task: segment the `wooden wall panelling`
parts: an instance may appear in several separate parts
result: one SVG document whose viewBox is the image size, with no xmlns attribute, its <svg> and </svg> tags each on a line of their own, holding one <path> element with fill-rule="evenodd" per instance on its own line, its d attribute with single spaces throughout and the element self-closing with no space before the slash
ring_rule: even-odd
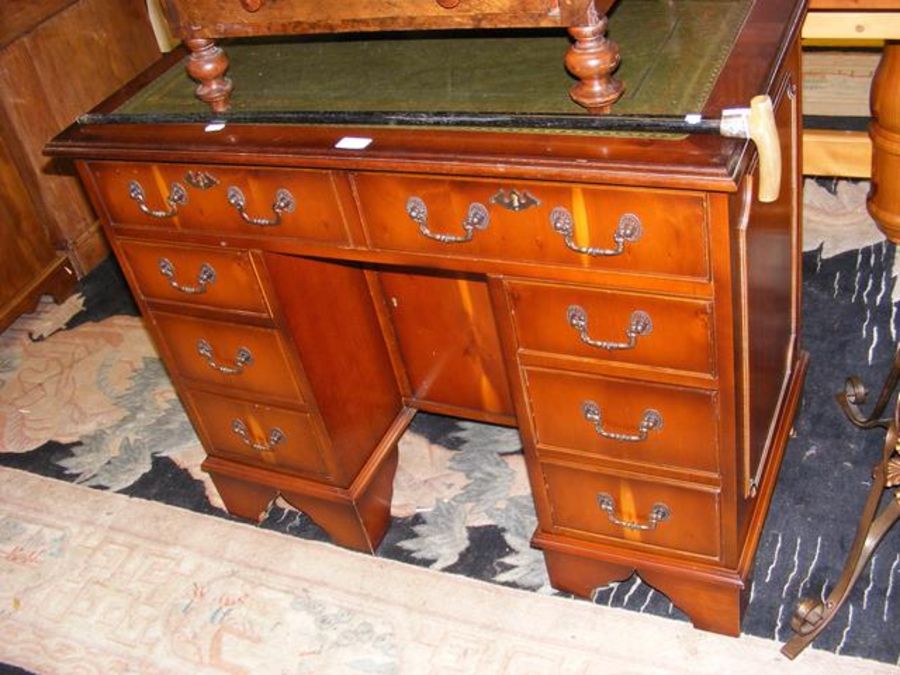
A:
<svg viewBox="0 0 900 675">
<path fill-rule="evenodd" d="M 46 160 L 42 153 L 43 147 L 53 136 L 160 56 L 143 0 L 81 0 L 77 2 L 28 2 L 13 0 L 4 4 L 0 34 L 4 39 L 0 53 L 0 103 L 7 123 L 0 129 L 33 200 L 38 217 L 46 226 L 54 247 L 68 253 L 79 275 L 85 274 L 109 253 L 92 212 L 71 167 Z M 14 28 L 25 32 L 13 36 Z"/>
</svg>

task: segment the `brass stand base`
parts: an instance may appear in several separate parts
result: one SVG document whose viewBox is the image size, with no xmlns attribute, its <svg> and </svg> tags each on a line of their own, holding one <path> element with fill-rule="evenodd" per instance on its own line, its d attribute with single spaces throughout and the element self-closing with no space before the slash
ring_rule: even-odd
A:
<svg viewBox="0 0 900 675">
<path fill-rule="evenodd" d="M 900 490 L 895 491 L 893 497 L 879 513 L 878 509 L 885 487 L 900 487 L 900 456 L 898 452 L 898 431 L 900 427 L 900 399 L 896 402 L 892 419 L 880 419 L 900 379 L 900 346 L 898 346 L 893 364 L 872 413 L 865 415 L 858 406 L 866 401 L 867 392 L 861 381 L 855 377 L 848 378 L 844 392 L 837 395 L 838 402 L 852 423 L 862 428 L 887 427 L 881 459 L 873 468 L 871 489 L 857 529 L 856 535 L 841 576 L 836 585 L 824 602 L 810 598 L 801 599 L 796 608 L 790 624 L 796 634 L 782 648 L 782 653 L 790 659 L 795 658 L 824 630 L 839 611 L 877 546 L 900 516 Z"/>
</svg>

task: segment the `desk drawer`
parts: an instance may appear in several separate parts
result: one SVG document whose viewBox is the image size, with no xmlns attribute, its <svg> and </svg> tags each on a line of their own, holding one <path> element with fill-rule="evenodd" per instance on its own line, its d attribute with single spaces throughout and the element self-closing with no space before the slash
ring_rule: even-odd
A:
<svg viewBox="0 0 900 675">
<path fill-rule="evenodd" d="M 712 331 L 712 302 L 612 291 L 582 287 L 516 281 L 507 284 L 519 347 L 524 350 L 657 367 L 706 374 L 714 373 L 714 358 Z"/>
<path fill-rule="evenodd" d="M 657 481 L 640 477 L 626 477 L 568 465 L 543 463 L 541 467 L 551 507 L 552 524 L 580 535 L 598 536 L 718 559 L 720 553 L 719 510 L 719 493 L 713 488 L 704 489 L 687 484 Z"/>
<path fill-rule="evenodd" d="M 89 167 L 112 224 L 125 224 L 176 229 L 290 238 L 335 243 L 349 243 L 349 237 L 333 174 L 325 171 L 244 167 L 92 162 Z"/>
<path fill-rule="evenodd" d="M 651 471 L 656 467 L 667 467 L 718 474 L 717 396 L 711 391 L 527 367 L 525 373 L 536 439 L 539 447 L 545 446 L 644 465 L 640 470 Z"/>
<path fill-rule="evenodd" d="M 704 197 L 700 194 L 552 184 L 463 180 L 394 175 L 359 174 L 355 179 L 364 222 L 370 242 L 376 248 L 438 255 L 548 263 L 573 267 L 686 277 L 707 278 L 709 269 L 706 218 Z"/>
<path fill-rule="evenodd" d="M 183 27 L 192 26 L 200 34 L 218 36 L 279 35 L 298 33 L 383 29 L 392 30 L 448 28 L 467 28 L 489 26 L 552 26 L 560 24 L 559 0 L 467 0 L 461 3 L 457 0 L 343 0 L 339 2 L 316 3 L 304 0 L 234 0 L 228 4 L 220 0 L 170 0 L 177 23 Z M 598 11 L 605 11 L 607 5 L 599 4 Z"/>
<path fill-rule="evenodd" d="M 130 240 L 118 240 L 124 257 L 135 277 L 141 293 L 145 298 L 178 302 L 269 315 L 269 310 L 259 280 L 248 253 L 244 251 L 147 243 Z"/>
<path fill-rule="evenodd" d="M 324 475 L 326 471 L 312 416 L 307 413 L 240 401 L 199 391 L 191 391 L 188 395 L 197 414 L 208 453 L 264 467 L 272 467 L 295 473 Z"/>
<path fill-rule="evenodd" d="M 302 403 L 303 397 L 284 344 L 278 332 L 271 329 L 209 320 L 160 312 L 150 312 L 181 376 L 201 382 L 239 389 L 243 395 L 254 394 L 276 397 L 296 403 Z"/>
</svg>

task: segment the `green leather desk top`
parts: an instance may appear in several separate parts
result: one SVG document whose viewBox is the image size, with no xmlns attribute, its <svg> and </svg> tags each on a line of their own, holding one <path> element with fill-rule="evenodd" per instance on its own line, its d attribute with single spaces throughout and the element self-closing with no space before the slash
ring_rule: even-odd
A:
<svg viewBox="0 0 900 675">
<path fill-rule="evenodd" d="M 565 34 L 530 31 L 497 32 L 488 35 L 473 32 L 320 36 L 235 42 L 225 45 L 232 64 L 228 74 L 235 83 L 231 107 L 235 114 L 300 111 L 369 111 L 576 114 L 585 112 L 567 96 L 573 81 L 565 69 L 563 59 L 570 42 Z M 609 36 L 619 44 L 623 61 L 616 75 L 626 84 L 626 94 L 614 105 L 613 114 L 682 116 L 702 109 L 755 0 L 622 0 L 610 17 Z M 180 67 L 175 66 L 110 115 L 146 116 L 159 123 L 174 115 L 212 116 L 206 107 L 193 96 L 195 85 Z"/>
</svg>

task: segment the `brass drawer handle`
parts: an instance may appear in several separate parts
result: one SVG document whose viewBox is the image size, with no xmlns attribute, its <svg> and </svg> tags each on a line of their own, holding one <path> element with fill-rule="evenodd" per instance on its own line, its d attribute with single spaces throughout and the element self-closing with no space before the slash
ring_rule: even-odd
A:
<svg viewBox="0 0 900 675">
<path fill-rule="evenodd" d="M 242 7 L 248 12 L 255 12 L 259 10 L 262 6 L 264 4 L 264 0 L 240 0 Z"/>
<path fill-rule="evenodd" d="M 237 350 L 233 366 L 222 365 L 215 360 L 213 349 L 209 342 L 202 338 L 197 341 L 197 351 L 199 355 L 205 358 L 209 367 L 224 374 L 241 374 L 244 370 L 246 366 L 252 365 L 253 360 L 252 353 L 245 347 L 241 347 Z"/>
<path fill-rule="evenodd" d="M 599 405 L 593 401 L 587 400 L 582 403 L 582 411 L 585 419 L 594 425 L 595 431 L 600 436 L 612 440 L 631 442 L 641 442 L 646 440 L 650 431 L 662 429 L 663 424 L 662 414 L 653 409 L 648 409 L 643 412 L 637 434 L 627 434 L 608 431 L 603 428 L 602 414 Z"/>
<path fill-rule="evenodd" d="M 570 212 L 563 207 L 555 207 L 550 214 L 550 221 L 554 230 L 563 236 L 566 246 L 573 251 L 595 257 L 620 255 L 624 252 L 626 243 L 635 243 L 642 237 L 642 227 L 640 219 L 634 214 L 628 213 L 621 215 L 614 236 L 615 247 L 611 249 L 604 249 L 593 247 L 579 247 L 574 240 L 574 221 Z"/>
<path fill-rule="evenodd" d="M 276 191 L 274 201 L 271 207 L 275 215 L 271 219 L 249 216 L 245 209 L 246 200 L 241 190 L 235 186 L 229 186 L 226 195 L 228 203 L 237 210 L 242 219 L 249 224 L 259 226 L 278 226 L 281 222 L 282 213 L 291 213 L 297 208 L 292 194 L 286 188 L 280 188 Z"/>
<path fill-rule="evenodd" d="M 638 337 L 650 334 L 653 328 L 651 317 L 645 312 L 638 309 L 631 314 L 629 325 L 625 332 L 628 342 L 616 342 L 595 340 L 588 335 L 587 313 L 580 305 L 570 305 L 567 311 L 567 318 L 570 326 L 578 332 L 581 341 L 593 347 L 609 350 L 620 350 L 633 349 L 636 345 Z"/>
<path fill-rule="evenodd" d="M 178 183 L 172 183 L 169 194 L 165 200 L 169 207 L 167 210 L 155 210 L 148 206 L 145 200 L 145 194 L 141 185 L 137 180 L 131 180 L 128 186 L 128 194 L 131 199 L 136 201 L 141 212 L 149 216 L 162 219 L 172 217 L 176 215 L 180 206 L 184 206 L 188 201 L 187 192 L 185 188 Z"/>
<path fill-rule="evenodd" d="M 216 277 L 216 273 L 213 267 L 209 264 L 204 262 L 200 265 L 196 286 L 181 285 L 175 278 L 175 268 L 173 263 L 167 258 L 161 258 L 159 261 L 159 270 L 162 275 L 168 279 L 168 282 L 171 287 L 183 293 L 190 294 L 201 294 L 206 292 L 209 285 L 215 282 Z"/>
<path fill-rule="evenodd" d="M 469 205 L 467 216 L 462 224 L 465 234 L 461 236 L 435 233 L 430 230 L 427 224 L 428 211 L 424 201 L 418 197 L 413 196 L 407 201 L 406 210 L 409 218 L 418 225 L 420 233 L 426 237 L 444 243 L 460 243 L 467 242 L 473 239 L 476 230 L 485 230 L 489 225 L 490 217 L 487 209 L 482 203 L 474 202 Z"/>
<path fill-rule="evenodd" d="M 666 521 L 671 515 L 671 509 L 664 503 L 658 502 L 653 505 L 646 523 L 642 523 L 624 520 L 618 517 L 615 513 L 615 502 L 613 497 L 607 493 L 599 493 L 597 496 L 599 506 L 607 515 L 609 521 L 615 525 L 631 530 L 637 530 L 644 531 L 655 530 L 660 522 Z"/>
<path fill-rule="evenodd" d="M 283 431 L 276 427 L 271 428 L 265 443 L 260 443 L 253 441 L 250 437 L 246 424 L 241 419 L 234 419 L 232 422 L 232 432 L 239 436 L 244 444 L 253 449 L 260 452 L 273 451 L 276 446 L 287 439 Z"/>
</svg>

